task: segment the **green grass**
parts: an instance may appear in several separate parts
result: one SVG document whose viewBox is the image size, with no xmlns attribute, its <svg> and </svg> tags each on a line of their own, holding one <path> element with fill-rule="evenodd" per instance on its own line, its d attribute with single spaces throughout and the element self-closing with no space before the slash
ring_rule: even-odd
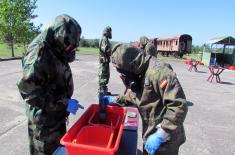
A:
<svg viewBox="0 0 235 155">
<path fill-rule="evenodd" d="M 83 54 L 91 54 L 98 55 L 99 53 L 99 49 L 97 48 L 92 48 L 82 47 L 77 48 L 79 49 L 78 53 Z"/>
<path fill-rule="evenodd" d="M 11 51 L 10 47 L 6 44 L 0 43 L 0 58 L 8 58 L 12 57 Z M 17 45 L 15 46 L 14 47 L 14 53 L 16 57 L 21 56 L 22 56 L 22 54 L 24 51 L 24 47 L 22 46 Z"/>
<path fill-rule="evenodd" d="M 164 57 L 160 55 L 162 54 L 159 54 L 158 57 L 160 60 L 165 61 L 182 61 L 186 59 L 193 59 L 200 60 L 200 58 L 199 54 L 185 54 L 182 59 L 176 58 L 174 56 Z M 83 54 L 91 54 L 98 55 L 99 53 L 99 49 L 97 48 L 91 48 L 83 47 L 79 47 L 79 49 L 78 53 Z"/>
<path fill-rule="evenodd" d="M 11 53 L 11 49 L 10 48 L 7 44 L 1 43 L 0 44 L 0 58 L 8 58 L 12 57 Z M 99 53 L 99 49 L 97 48 L 91 48 L 79 47 L 79 49 L 78 53 L 85 54 L 91 54 L 98 55 Z M 19 45 L 16 45 L 14 49 L 14 53 L 16 57 L 21 56 L 22 56 L 22 54 L 24 51 L 24 47 Z"/>
<path fill-rule="evenodd" d="M 202 56 L 202 54 L 197 54 L 193 53 L 191 54 L 187 54 L 182 57 L 185 59 L 190 59 L 201 60 Z"/>
<path fill-rule="evenodd" d="M 186 59 L 193 59 L 200 60 L 200 58 L 199 54 L 188 54 L 184 55 L 182 59 L 176 58 L 174 56 L 164 57 L 160 55 L 162 54 L 158 54 L 158 58 L 163 61 L 182 61 Z M 11 50 L 7 45 L 7 44 L 0 43 L 0 58 L 7 58 L 11 57 Z M 91 48 L 83 47 L 79 47 L 77 52 L 80 54 L 85 54 L 98 55 L 99 53 L 99 49 L 97 48 Z M 15 49 L 15 56 L 22 56 L 22 54 L 24 51 L 24 50 L 23 46 L 16 45 L 14 51 Z"/>
</svg>

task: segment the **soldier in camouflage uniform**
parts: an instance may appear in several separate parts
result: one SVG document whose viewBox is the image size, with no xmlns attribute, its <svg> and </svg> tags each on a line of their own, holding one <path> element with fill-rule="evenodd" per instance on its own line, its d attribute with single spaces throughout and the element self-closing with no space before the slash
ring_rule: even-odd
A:
<svg viewBox="0 0 235 155">
<path fill-rule="evenodd" d="M 114 66 L 121 75 L 125 85 L 130 88 L 132 93 L 128 93 L 124 96 L 119 97 L 116 102 L 120 104 L 128 105 L 131 103 L 137 106 L 143 122 L 143 131 L 144 151 L 144 155 L 150 154 L 159 155 L 177 155 L 180 145 L 185 142 L 185 134 L 183 124 L 187 111 L 187 106 L 184 92 L 174 72 L 169 66 L 159 62 L 156 57 L 146 56 L 141 51 L 140 49 L 123 44 L 119 44 L 113 47 L 112 62 Z"/>
<path fill-rule="evenodd" d="M 112 31 L 111 27 L 107 26 L 103 31 L 103 34 L 101 40 L 100 38 L 99 47 L 100 52 L 99 57 L 99 93 L 110 94 L 108 91 L 107 87 L 108 81 L 109 83 L 110 74 L 110 70 L 109 65 L 110 61 L 111 49 L 111 45 L 109 41 L 112 37 Z"/>
<path fill-rule="evenodd" d="M 157 50 L 155 46 L 153 46 L 155 45 L 151 43 L 147 43 L 147 45 L 145 47 L 144 51 L 145 55 L 148 55 L 157 57 Z"/>
<path fill-rule="evenodd" d="M 140 48 L 145 55 L 148 55 L 157 57 L 157 50 L 153 43 L 149 42 L 149 39 L 145 36 L 141 36 L 140 39 Z"/>
<path fill-rule="evenodd" d="M 145 47 L 149 41 L 149 39 L 145 36 L 141 36 L 140 39 L 139 44 L 140 42 L 140 50 L 141 48 L 144 52 Z"/>
<path fill-rule="evenodd" d="M 74 89 L 71 69 L 68 63 L 73 61 L 75 58 L 75 48 L 78 47 L 81 33 L 81 28 L 75 19 L 67 15 L 61 15 L 56 17 L 53 23 L 33 40 L 29 46 L 25 55 L 22 60 L 23 72 L 23 76 L 17 84 L 20 92 L 25 102 L 26 114 L 28 118 L 28 130 L 30 149 L 30 155 L 51 155 L 54 150 L 60 145 L 60 139 L 66 132 L 66 121 L 70 111 L 75 114 L 78 108 L 78 103 L 75 99 L 71 99 Z"/>
</svg>

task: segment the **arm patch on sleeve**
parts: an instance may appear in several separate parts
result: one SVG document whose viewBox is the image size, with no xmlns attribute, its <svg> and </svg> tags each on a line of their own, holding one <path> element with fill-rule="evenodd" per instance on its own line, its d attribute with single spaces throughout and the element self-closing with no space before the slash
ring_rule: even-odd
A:
<svg viewBox="0 0 235 155">
<path fill-rule="evenodd" d="M 168 81 L 166 80 L 162 80 L 160 83 L 160 88 L 163 89 L 165 88 L 168 83 Z"/>
</svg>

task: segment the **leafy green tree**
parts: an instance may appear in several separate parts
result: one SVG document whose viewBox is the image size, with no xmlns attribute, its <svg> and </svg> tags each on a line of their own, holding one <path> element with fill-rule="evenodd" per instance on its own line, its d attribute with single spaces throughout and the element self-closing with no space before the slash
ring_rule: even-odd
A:
<svg viewBox="0 0 235 155">
<path fill-rule="evenodd" d="M 99 39 L 94 39 L 91 46 L 97 48 L 99 47 Z"/>
<path fill-rule="evenodd" d="M 37 16 L 33 14 L 33 12 L 36 8 L 36 1 L 38 0 L 0 0 L 0 36 L 1 40 L 5 41 L 11 48 L 12 53 L 12 57 L 14 57 L 14 45 L 16 42 L 25 44 L 29 42 L 34 35 L 39 31 L 39 27 L 34 26 L 34 24 L 30 21 L 33 19 L 37 17 Z"/>
<path fill-rule="evenodd" d="M 87 39 L 89 47 L 91 47 L 98 48 L 99 46 L 99 39 L 89 39 L 88 41 Z"/>
<path fill-rule="evenodd" d="M 192 53 L 196 53 L 196 54 L 202 51 L 203 51 L 203 46 L 193 45 L 192 46 Z"/>
<path fill-rule="evenodd" d="M 40 25 L 36 27 L 32 24 L 34 23 L 30 23 L 28 24 L 24 27 L 20 28 L 23 30 L 21 31 L 19 31 L 17 37 L 18 35 L 17 41 L 15 42 L 22 43 L 24 47 L 25 52 L 26 50 L 26 45 L 30 43 L 34 37 L 38 35 L 40 33 L 40 29 L 42 25 Z"/>
<path fill-rule="evenodd" d="M 88 47 L 99 48 L 99 39 L 85 39 L 84 36 L 82 36 L 80 41 L 79 44 L 81 47 Z M 115 42 L 111 41 L 112 46 L 113 45 L 117 43 L 118 42 Z"/>
<path fill-rule="evenodd" d="M 84 37 L 85 36 L 82 36 L 80 41 L 79 44 L 81 47 L 88 47 L 88 43 Z"/>
</svg>

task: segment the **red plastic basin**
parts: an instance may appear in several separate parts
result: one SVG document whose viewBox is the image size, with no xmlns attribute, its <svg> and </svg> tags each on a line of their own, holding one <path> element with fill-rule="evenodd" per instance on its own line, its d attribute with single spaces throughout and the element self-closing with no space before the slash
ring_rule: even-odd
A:
<svg viewBox="0 0 235 155">
<path fill-rule="evenodd" d="M 92 125 L 98 125 L 107 126 L 107 127 L 116 129 L 118 126 L 120 119 L 120 117 L 118 113 L 107 111 L 106 116 L 106 122 L 105 120 L 104 124 L 99 124 L 99 112 L 93 113 L 89 120 L 89 124 Z"/>
<path fill-rule="evenodd" d="M 87 126 L 83 127 L 73 141 L 73 143 L 84 145 L 93 146 L 97 147 L 110 148 L 111 144 L 113 139 L 114 131 L 112 128 L 108 128 L 103 126 Z"/>
<path fill-rule="evenodd" d="M 80 118 L 68 131 L 61 139 L 61 144 L 65 146 L 68 155 L 115 155 L 119 147 L 120 142 L 122 135 L 124 123 L 125 109 L 121 107 L 107 106 L 107 120 L 105 124 L 99 124 L 98 120 L 98 116 L 99 106 L 96 104 L 92 104 Z"/>
</svg>

